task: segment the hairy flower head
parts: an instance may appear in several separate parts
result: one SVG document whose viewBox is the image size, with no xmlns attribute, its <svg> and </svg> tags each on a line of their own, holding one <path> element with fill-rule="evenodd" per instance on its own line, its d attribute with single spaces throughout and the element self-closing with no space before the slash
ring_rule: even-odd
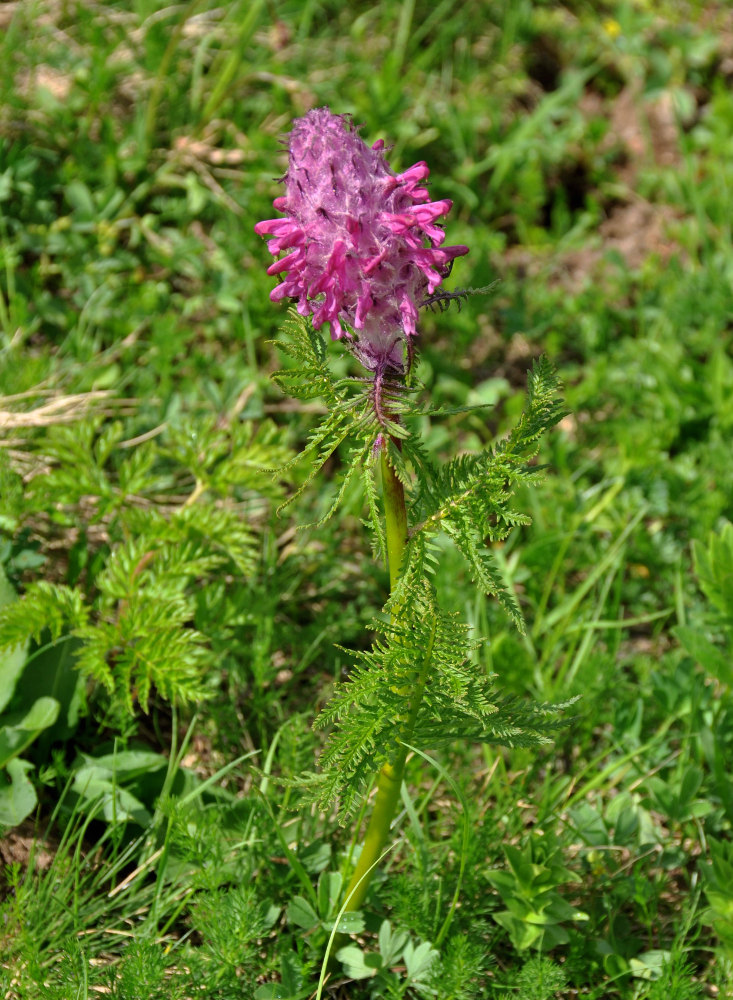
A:
<svg viewBox="0 0 733 1000">
<path fill-rule="evenodd" d="M 333 339 L 347 337 L 364 366 L 375 372 L 403 369 L 404 347 L 415 334 L 419 307 L 436 291 L 455 258 L 469 252 L 466 246 L 441 247 L 445 234 L 434 221 L 451 210 L 451 200 L 432 201 L 423 183 L 429 173 L 426 163 L 420 161 L 401 174 L 394 174 L 385 158 L 383 140 L 368 148 L 347 116 L 334 114 L 326 107 L 310 111 L 295 122 L 289 138 L 289 160 L 284 195 L 275 199 L 274 207 L 286 216 L 256 224 L 257 234 L 271 237 L 268 248 L 276 259 L 267 272 L 284 276 L 271 294 L 272 301 L 293 298 L 301 315 L 312 314 L 315 329 L 329 321 Z"/>
</svg>

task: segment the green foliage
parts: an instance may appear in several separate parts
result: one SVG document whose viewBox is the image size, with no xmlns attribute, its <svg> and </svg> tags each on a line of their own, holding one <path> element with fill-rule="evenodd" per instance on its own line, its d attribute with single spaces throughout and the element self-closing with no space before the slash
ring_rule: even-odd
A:
<svg viewBox="0 0 733 1000">
<path fill-rule="evenodd" d="M 494 914 L 494 918 L 509 934 L 515 948 L 521 951 L 534 947 L 549 950 L 570 940 L 564 924 L 570 921 L 586 921 L 589 915 L 568 903 L 557 889 L 570 883 L 582 881 L 579 876 L 566 868 L 559 858 L 557 849 L 531 838 L 523 849 L 506 844 L 504 849 L 509 866 L 508 870 L 493 870 L 487 873 L 487 877 L 497 890 L 506 909 Z"/>
<path fill-rule="evenodd" d="M 280 350 L 294 362 L 294 367 L 282 369 L 273 373 L 272 378 L 286 394 L 302 400 L 322 399 L 329 410 L 335 409 L 345 398 L 346 385 L 335 382 L 331 366 L 328 360 L 327 346 L 322 335 L 292 309 L 289 318 L 283 325 L 282 331 L 286 338 L 277 342 Z"/>
<path fill-rule="evenodd" d="M 550 1000 L 567 986 L 567 977 L 563 969 L 546 957 L 533 957 L 528 960 L 515 975 L 511 984 L 513 991 L 501 995 L 501 1000 L 509 1000 L 513 998 L 517 1000 Z"/>
<path fill-rule="evenodd" d="M 729 957 L 733 957 L 733 845 L 729 842 L 712 839 L 708 840 L 710 855 L 710 864 L 704 865 L 702 871 L 704 878 L 704 889 L 709 905 L 705 921 L 711 924 L 725 951 Z"/>
<path fill-rule="evenodd" d="M 7 655 L 27 642 L 52 646 L 59 652 L 71 647 L 80 676 L 108 690 L 113 713 L 121 708 L 131 714 L 136 701 L 146 712 L 153 690 L 168 701 L 191 703 L 212 694 L 206 671 L 212 660 L 212 645 L 226 623 L 205 615 L 207 608 L 199 599 L 200 589 L 226 575 L 245 581 L 253 576 L 259 556 L 259 541 L 253 523 L 262 524 L 262 504 L 278 494 L 261 467 L 286 453 L 272 427 L 255 430 L 248 424 L 223 425 L 206 418 L 183 425 L 159 446 L 146 441 L 117 460 L 123 426 L 90 420 L 74 428 L 54 428 L 37 444 L 52 469 L 30 481 L 29 511 L 53 515 L 62 528 L 76 527 L 81 511 L 87 536 L 101 523 L 107 545 L 96 550 L 82 538 L 74 548 L 73 584 L 41 580 L 28 584 L 22 599 L 6 605 L 0 612 L 0 651 Z M 183 475 L 194 477 L 195 489 L 183 502 L 152 505 L 149 498 L 157 489 L 169 492 Z"/>
<path fill-rule="evenodd" d="M 557 381 L 547 361 L 538 362 L 530 376 L 527 407 L 509 438 L 480 455 L 459 457 L 442 467 L 431 461 L 408 428 L 412 394 L 395 383 L 335 380 L 324 360 L 325 344 L 305 320 L 294 315 L 286 326 L 286 352 L 297 365 L 275 377 L 298 397 L 310 399 L 319 385 L 328 406 L 326 415 L 306 443 L 305 454 L 313 454 L 313 466 L 295 496 L 302 492 L 341 444 L 348 443 L 349 453 L 338 492 L 325 517 L 332 517 L 353 476 L 362 476 L 378 552 L 385 547 L 374 479 L 374 455 L 384 446 L 402 484 L 412 491 L 408 514 L 408 546 L 398 582 L 385 609 L 392 619 L 373 626 L 378 636 L 369 652 L 361 652 L 347 682 L 338 684 L 316 723 L 320 728 L 339 722 L 321 756 L 321 774 L 316 801 L 324 809 L 339 795 L 342 819 L 352 813 L 372 774 L 395 759 L 401 744 L 415 740 L 422 746 L 436 747 L 461 739 L 529 747 L 547 742 L 558 723 L 549 718 L 562 706 L 529 706 L 518 699 L 498 695 L 485 673 L 476 667 L 476 643 L 465 626 L 439 610 L 431 583 L 432 539 L 444 530 L 466 559 L 482 590 L 496 595 L 518 624 L 522 618 L 483 539 L 503 542 L 512 527 L 529 521 L 508 504 L 519 483 L 537 481 L 542 471 L 529 465 L 543 432 L 560 420 L 563 411 L 556 395 Z"/>
<path fill-rule="evenodd" d="M 693 967 L 681 950 L 676 949 L 670 954 L 664 955 L 658 977 L 653 980 L 647 991 L 641 994 L 642 1000 L 697 1000 L 705 995 L 705 984 L 695 979 Z"/>
<path fill-rule="evenodd" d="M 0 660 L 0 710 L 4 709 L 10 700 L 25 663 L 27 654 L 27 647 L 22 641 L 14 646 L 9 646 Z M 16 592 L 8 580 L 4 569 L 0 566 L 0 609 L 13 604 L 16 600 Z"/>
<path fill-rule="evenodd" d="M 469 639 L 467 627 L 454 616 L 439 612 L 429 587 L 419 601 L 413 593 L 407 606 L 400 591 L 400 617 L 398 623 L 376 622 L 373 627 L 377 637 L 369 651 L 360 652 L 347 681 L 336 684 L 332 697 L 315 722 L 319 728 L 338 722 L 320 758 L 321 776 L 317 784 L 317 801 L 323 809 L 339 794 L 342 817 L 352 813 L 368 781 L 381 766 L 392 761 L 402 743 L 416 741 L 420 746 L 437 747 L 462 739 L 506 745 L 531 747 L 549 742 L 552 732 L 564 723 L 552 718 L 563 706 L 538 706 L 497 694 L 492 678 L 478 670 L 469 653 L 477 644 Z M 422 695 L 417 712 L 406 712 L 406 691 L 413 700 L 417 691 Z"/>
<path fill-rule="evenodd" d="M 54 690 L 55 697 L 41 693 L 43 685 L 33 684 L 27 656 L 27 635 L 23 632 L 14 642 L 11 630 L 10 640 L 0 658 L 0 827 L 13 827 L 19 824 L 34 811 L 38 801 L 35 789 L 28 776 L 34 765 L 21 756 L 45 731 L 53 728 L 61 711 L 70 712 L 72 717 L 76 714 L 74 709 L 61 692 Z M 0 568 L 0 607 L 10 614 L 20 606 L 1 565 Z"/>
<path fill-rule="evenodd" d="M 143 789 L 145 781 L 165 767 L 168 762 L 162 755 L 142 750 L 125 750 L 97 757 L 83 755 L 74 770 L 73 779 L 69 792 L 69 802 L 74 802 L 79 812 L 88 812 L 105 819 L 109 823 L 115 825 L 133 822 L 144 829 L 148 829 L 153 817 L 139 796 L 145 797 Z"/>
<path fill-rule="evenodd" d="M 231 989 L 252 991 L 255 979 L 257 941 L 268 933 L 279 914 L 279 909 L 259 900 L 251 887 L 245 886 L 209 893 L 198 902 L 192 913 L 193 926 L 202 938 L 203 945 L 200 956 L 200 976 L 208 982 L 207 988 L 214 991 Z M 244 968 L 250 970 L 243 976 L 240 969 Z"/>
<path fill-rule="evenodd" d="M 349 945 L 337 951 L 337 957 L 343 965 L 347 975 L 356 980 L 369 980 L 369 997 L 376 998 L 404 995 L 404 991 L 409 988 L 419 995 L 433 995 L 433 981 L 438 954 L 429 942 L 414 943 L 405 931 L 393 931 L 389 921 L 383 921 L 378 930 L 378 952 L 365 952 L 357 946 Z M 406 975 L 397 977 L 391 970 L 399 964 L 404 964 Z"/>
<path fill-rule="evenodd" d="M 396 431 L 398 426 L 392 419 L 380 419 L 375 407 L 374 389 L 367 380 L 337 379 L 326 361 L 326 346 L 322 337 L 307 320 L 293 311 L 283 330 L 288 339 L 281 343 L 285 354 L 294 359 L 297 367 L 276 372 L 273 377 L 284 389 L 300 399 L 322 398 L 327 406 L 326 414 L 309 436 L 303 451 L 277 470 L 278 475 L 288 471 L 308 456 L 313 460 L 306 478 L 278 509 L 278 514 L 299 497 L 313 481 L 340 445 L 350 442 L 348 458 L 335 498 L 317 524 L 321 525 L 334 515 L 354 478 L 360 474 L 369 503 L 372 524 L 381 539 L 374 483 L 375 442 L 379 433 L 386 428 Z M 386 395 L 390 403 L 398 404 L 398 398 L 387 389 Z"/>
<path fill-rule="evenodd" d="M 427 462 L 408 437 L 404 447 L 405 454 L 413 459 L 417 480 L 417 486 L 405 576 L 408 581 L 429 567 L 428 547 L 432 536 L 442 529 L 452 539 L 468 564 L 475 582 L 486 593 L 494 595 L 519 627 L 523 628 L 521 613 L 513 596 L 508 592 L 495 559 L 484 541 L 503 542 L 513 527 L 530 523 L 530 517 L 510 507 L 511 496 L 522 483 L 536 483 L 541 479 L 543 470 L 528 464 L 537 453 L 542 434 L 557 423 L 564 414 L 562 403 L 557 397 L 557 380 L 547 360 L 542 358 L 535 366 L 529 377 L 526 409 L 506 440 L 480 454 L 454 458 L 438 469 Z"/>
<path fill-rule="evenodd" d="M 711 533 L 708 539 L 708 544 L 705 548 L 700 541 L 695 541 L 693 549 L 695 571 L 702 590 L 719 616 L 721 622 L 733 630 L 733 524 L 727 522 L 720 533 Z"/>
</svg>

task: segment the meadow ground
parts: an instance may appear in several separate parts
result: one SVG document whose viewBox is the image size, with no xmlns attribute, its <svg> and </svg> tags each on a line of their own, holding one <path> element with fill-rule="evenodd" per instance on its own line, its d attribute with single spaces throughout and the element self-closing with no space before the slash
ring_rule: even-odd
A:
<svg viewBox="0 0 733 1000">
<path fill-rule="evenodd" d="M 0 992 L 10 1000 L 360 997 L 673 1000 L 733 996 L 733 460 L 733 239 L 733 8 L 716 2 L 424 0 L 347 4 L 314 0 L 192 0 L 177 4 L 23 0 L 0 4 L 0 641 Z M 492 552 L 528 623 L 522 636 L 497 602 L 478 594 L 454 549 L 441 542 L 435 584 L 444 607 L 461 613 L 484 643 L 472 655 L 505 694 L 554 702 L 578 696 L 571 723 L 540 751 L 458 743 L 409 760 L 391 848 L 342 961 L 322 967 L 356 826 L 304 804 L 323 738 L 312 719 L 360 650 L 387 595 L 388 579 L 363 530 L 364 498 L 355 484 L 327 524 L 298 532 L 329 510 L 345 455 L 338 452 L 291 507 L 274 512 L 307 478 L 307 460 L 272 478 L 303 446 L 324 406 L 287 399 L 269 376 L 284 363 L 276 343 L 286 310 L 269 302 L 268 252 L 252 225 L 268 217 L 286 157 L 278 140 L 312 106 L 351 114 L 369 143 L 384 137 L 395 170 L 426 159 L 434 198 L 452 198 L 447 243 L 469 245 L 448 285 L 490 290 L 421 320 L 419 379 L 446 416 L 415 420 L 432 456 L 472 453 L 503 437 L 518 419 L 532 362 L 545 354 L 560 373 L 569 413 L 541 444 L 546 480 L 514 498 L 531 519 Z M 339 344 L 328 348 L 338 374 L 359 373 Z"/>
</svg>

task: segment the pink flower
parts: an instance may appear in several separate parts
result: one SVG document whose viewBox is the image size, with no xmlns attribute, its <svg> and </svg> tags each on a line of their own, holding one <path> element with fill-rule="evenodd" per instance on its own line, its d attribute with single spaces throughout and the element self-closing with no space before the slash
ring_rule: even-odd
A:
<svg viewBox="0 0 733 1000">
<path fill-rule="evenodd" d="M 333 340 L 346 336 L 363 364 L 375 373 L 390 368 L 403 371 L 404 347 L 415 334 L 419 307 L 435 292 L 456 258 L 469 252 L 466 246 L 441 247 L 445 233 L 434 221 L 451 210 L 451 200 L 432 201 L 423 183 L 430 171 L 423 161 L 396 176 L 385 159 L 383 140 L 368 148 L 347 116 L 332 114 L 328 108 L 310 110 L 302 119 L 296 119 L 289 140 L 289 163 L 285 179 L 285 195 L 275 199 L 274 207 L 286 217 L 257 223 L 255 233 L 270 236 L 269 249 L 276 259 L 267 272 L 284 276 L 271 294 L 272 301 L 293 298 L 301 315 L 312 314 L 315 329 L 329 321 Z"/>
</svg>

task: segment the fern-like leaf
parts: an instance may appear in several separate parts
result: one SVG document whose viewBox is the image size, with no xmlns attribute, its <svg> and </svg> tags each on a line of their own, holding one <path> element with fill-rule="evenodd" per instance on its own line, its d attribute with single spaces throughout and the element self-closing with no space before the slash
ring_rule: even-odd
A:
<svg viewBox="0 0 733 1000">
<path fill-rule="evenodd" d="M 146 712 L 153 684 L 164 698 L 191 702 L 206 697 L 207 693 L 201 668 L 205 655 L 205 637 L 187 625 L 191 611 L 184 599 L 174 599 L 151 601 L 138 593 L 123 606 L 115 619 L 84 626 L 74 632 L 84 642 L 77 655 L 77 665 L 80 670 L 103 684 L 108 690 L 121 698 L 129 712 L 133 712 L 135 699 Z"/>
<path fill-rule="evenodd" d="M 302 317 L 293 309 L 283 327 L 286 339 L 277 343 L 279 348 L 296 362 L 296 368 L 278 370 L 273 375 L 273 380 L 288 394 L 294 397 L 306 400 L 322 398 L 331 410 L 344 395 L 329 367 L 325 342 L 319 332 L 313 329 L 312 324 Z"/>
<path fill-rule="evenodd" d="M 452 538 L 468 564 L 473 580 L 487 592 L 495 596 L 519 628 L 523 628 L 522 618 L 516 599 L 508 591 L 485 540 L 502 541 L 514 526 L 528 524 L 530 519 L 512 507 L 510 501 L 518 483 L 536 481 L 542 473 L 527 463 L 536 455 L 540 435 L 565 415 L 562 404 L 557 397 L 557 380 L 551 367 L 545 359 L 539 359 L 530 375 L 526 408 L 518 424 L 506 440 L 480 454 L 461 456 L 438 468 L 421 452 L 414 439 L 408 438 L 403 447 L 404 455 L 410 459 L 417 481 L 412 507 L 413 522 L 409 542 L 411 551 L 405 565 L 415 577 L 424 567 L 425 539 L 443 530 Z"/>
<path fill-rule="evenodd" d="M 86 624 L 89 614 L 88 608 L 84 603 L 82 594 L 74 588 L 45 581 L 40 581 L 30 585 L 22 598 L 7 605 L 0 610 L 0 654 L 30 640 L 39 641 L 46 629 L 55 642 L 65 631 L 82 627 Z"/>
<path fill-rule="evenodd" d="M 392 763 L 404 744 L 436 747 L 459 739 L 513 746 L 534 746 L 549 742 L 553 733 L 568 721 L 556 718 L 564 705 L 538 705 L 500 696 L 473 656 L 480 643 L 471 637 L 469 628 L 455 615 L 439 611 L 434 594 L 424 579 L 410 577 L 403 573 L 401 592 L 393 594 L 387 607 L 400 616 L 398 620 L 374 622 L 375 638 L 371 650 L 354 653 L 356 661 L 348 681 L 337 684 L 332 697 L 315 722 L 318 728 L 334 726 L 320 760 L 325 779 L 312 791 L 312 799 L 325 809 L 335 796 L 341 799 L 340 817 L 343 822 L 371 776 L 386 763 Z"/>
</svg>

